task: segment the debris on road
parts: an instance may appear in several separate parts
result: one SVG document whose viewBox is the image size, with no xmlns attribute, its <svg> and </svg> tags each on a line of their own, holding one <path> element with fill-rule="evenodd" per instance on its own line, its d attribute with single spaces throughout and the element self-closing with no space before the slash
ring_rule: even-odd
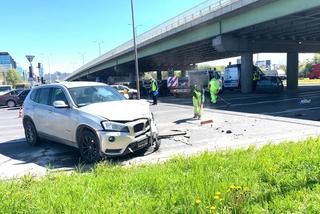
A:
<svg viewBox="0 0 320 214">
<path fill-rule="evenodd" d="M 188 134 L 184 131 L 176 130 L 170 130 L 174 132 L 171 133 L 163 134 L 160 134 L 158 137 L 158 139 L 162 139 L 171 138 L 177 136 L 183 136 Z"/>
<path fill-rule="evenodd" d="M 204 120 L 206 121 L 202 121 L 201 120 L 200 125 L 210 124 L 208 123 L 213 123 L 213 120 Z"/>
<path fill-rule="evenodd" d="M 310 104 L 311 103 L 311 99 L 303 99 L 299 101 L 299 104 Z"/>
</svg>

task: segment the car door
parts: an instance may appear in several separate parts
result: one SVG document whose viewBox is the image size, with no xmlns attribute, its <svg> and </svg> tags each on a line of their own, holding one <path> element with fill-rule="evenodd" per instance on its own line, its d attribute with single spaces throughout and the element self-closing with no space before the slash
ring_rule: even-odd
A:
<svg viewBox="0 0 320 214">
<path fill-rule="evenodd" d="M 74 136 L 75 136 L 74 132 L 76 124 L 77 116 L 73 114 L 72 108 L 68 107 L 69 108 L 55 108 L 52 104 L 56 101 L 64 101 L 70 107 L 70 103 L 67 98 L 64 90 L 60 87 L 54 87 L 52 90 L 50 106 L 51 110 L 48 116 L 50 121 L 49 125 L 50 129 L 49 131 L 50 135 L 58 139 L 56 139 L 56 140 L 69 145 L 73 145 L 75 141 Z"/>
<path fill-rule="evenodd" d="M 43 134 L 45 134 L 44 135 L 48 133 L 48 114 L 50 110 L 49 102 L 50 92 L 50 87 L 43 87 L 45 88 L 40 88 L 37 94 L 36 100 L 36 104 L 34 105 L 33 106 L 33 120 L 36 127 L 36 129 L 40 135 Z"/>
</svg>

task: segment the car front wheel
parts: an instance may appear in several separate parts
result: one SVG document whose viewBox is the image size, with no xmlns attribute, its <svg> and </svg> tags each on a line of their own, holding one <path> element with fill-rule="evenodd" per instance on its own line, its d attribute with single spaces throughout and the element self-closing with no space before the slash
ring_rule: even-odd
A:
<svg viewBox="0 0 320 214">
<path fill-rule="evenodd" d="M 94 135 L 91 131 L 87 131 L 87 130 L 82 133 L 80 138 L 79 145 L 80 154 L 83 160 L 87 163 L 93 163 L 98 161 L 101 159 L 100 152 L 100 148 L 98 139 L 95 134 Z"/>
<path fill-rule="evenodd" d="M 34 125 L 31 121 L 27 120 L 25 123 L 24 127 L 25 131 L 25 135 L 26 141 L 29 145 L 34 146 L 38 144 L 39 142 L 38 134 L 37 133 L 36 129 Z"/>
</svg>

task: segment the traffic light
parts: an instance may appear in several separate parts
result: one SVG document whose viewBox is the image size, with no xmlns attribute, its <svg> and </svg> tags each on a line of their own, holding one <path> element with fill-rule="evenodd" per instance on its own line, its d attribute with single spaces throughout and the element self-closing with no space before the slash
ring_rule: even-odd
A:
<svg viewBox="0 0 320 214">
<path fill-rule="evenodd" d="M 33 69 L 30 65 L 29 68 L 29 78 L 33 78 Z"/>
</svg>

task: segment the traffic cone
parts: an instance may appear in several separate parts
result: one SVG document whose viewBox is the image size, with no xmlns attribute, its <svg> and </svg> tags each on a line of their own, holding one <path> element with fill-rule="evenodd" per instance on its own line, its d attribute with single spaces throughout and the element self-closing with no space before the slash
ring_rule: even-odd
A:
<svg viewBox="0 0 320 214">
<path fill-rule="evenodd" d="M 18 118 L 21 118 L 23 113 L 23 110 L 21 106 L 19 110 Z"/>
</svg>

